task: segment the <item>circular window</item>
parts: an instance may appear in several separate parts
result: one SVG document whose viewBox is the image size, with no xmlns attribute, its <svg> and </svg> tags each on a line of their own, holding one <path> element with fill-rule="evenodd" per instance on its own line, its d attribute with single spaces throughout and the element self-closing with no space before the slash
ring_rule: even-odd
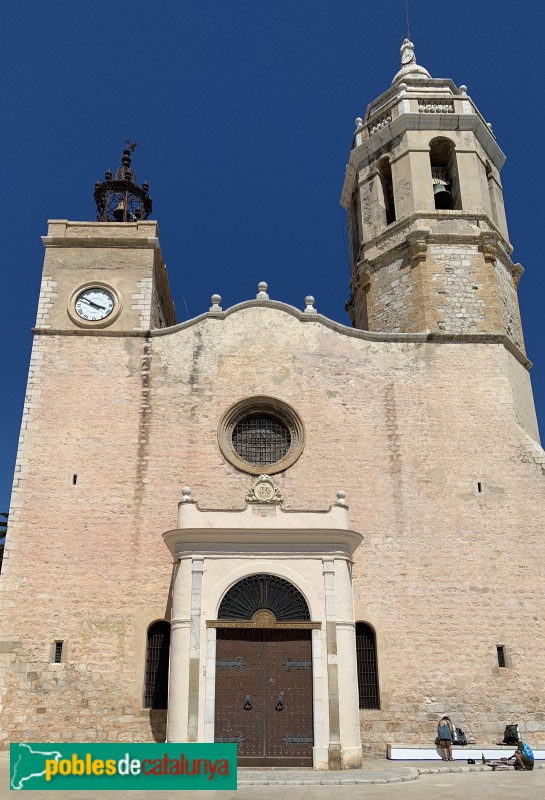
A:
<svg viewBox="0 0 545 800">
<path fill-rule="evenodd" d="M 273 398 L 259 397 L 242 401 L 231 408 L 224 417 L 220 425 L 218 436 L 220 448 L 225 457 L 237 468 L 252 474 L 273 473 L 282 471 L 295 462 L 302 452 L 304 441 L 304 430 L 301 420 L 289 406 Z"/>
</svg>

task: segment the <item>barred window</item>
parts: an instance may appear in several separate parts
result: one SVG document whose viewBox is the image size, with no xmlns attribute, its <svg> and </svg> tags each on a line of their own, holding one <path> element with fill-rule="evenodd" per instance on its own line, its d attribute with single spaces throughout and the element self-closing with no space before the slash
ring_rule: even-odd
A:
<svg viewBox="0 0 545 800">
<path fill-rule="evenodd" d="M 269 414 L 252 414 L 239 421 L 234 427 L 232 437 L 233 446 L 238 455 L 250 464 L 266 466 L 278 462 L 288 453 L 291 442 L 290 432 L 286 425 L 279 419 Z"/>
<path fill-rule="evenodd" d="M 247 398 L 238 402 L 227 411 L 220 422 L 218 432 L 218 443 L 223 454 L 229 462 L 242 471 L 258 475 L 265 473 L 270 474 L 283 471 L 292 465 L 301 455 L 304 445 L 304 429 L 302 421 L 294 410 L 285 403 L 275 398 L 260 396 Z"/>
<path fill-rule="evenodd" d="M 170 639 L 170 624 L 166 621 L 159 621 L 154 623 L 149 627 L 147 635 L 147 643 L 145 687 L 144 707 L 152 709 L 166 709 L 168 696 L 169 651 Z"/>
<path fill-rule="evenodd" d="M 374 630 L 367 624 L 358 621 L 356 625 L 356 647 L 359 701 L 359 709 L 380 709 L 376 650 L 376 642 Z"/>
</svg>

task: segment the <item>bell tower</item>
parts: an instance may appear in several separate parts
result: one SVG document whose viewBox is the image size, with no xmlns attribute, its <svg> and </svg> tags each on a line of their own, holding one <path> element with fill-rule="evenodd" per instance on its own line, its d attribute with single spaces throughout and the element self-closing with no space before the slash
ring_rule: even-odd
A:
<svg viewBox="0 0 545 800">
<path fill-rule="evenodd" d="M 95 182 L 96 222 L 86 222 L 63 220 L 49 220 L 47 236 L 41 238 L 46 249 L 36 329 L 56 331 L 74 330 L 96 337 L 103 329 L 107 332 L 149 331 L 175 325 L 175 312 L 160 244 L 157 222 L 150 220 L 152 204 L 147 181 L 139 185 L 131 164 L 131 156 L 136 144 L 132 144 L 122 152 L 121 164 L 114 173 L 108 168 L 103 181 Z"/>
<path fill-rule="evenodd" d="M 346 307 L 356 328 L 379 332 L 490 333 L 506 335 L 519 349 L 525 350 L 516 291 L 523 267 L 511 261 L 512 247 L 509 242 L 500 174 L 505 159 L 491 128 L 468 95 L 466 86 L 457 87 L 451 79 L 434 79 L 416 60 L 413 43 L 405 38 L 401 48 L 401 67 L 390 88 L 368 106 L 365 119 L 358 118 L 341 200 L 348 213 L 351 259 L 351 297 Z"/>
</svg>

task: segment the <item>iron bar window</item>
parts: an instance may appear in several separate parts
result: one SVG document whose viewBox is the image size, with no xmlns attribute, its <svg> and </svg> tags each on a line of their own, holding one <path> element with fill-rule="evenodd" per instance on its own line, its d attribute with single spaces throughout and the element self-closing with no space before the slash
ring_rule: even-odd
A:
<svg viewBox="0 0 545 800">
<path fill-rule="evenodd" d="M 159 621 L 149 627 L 147 637 L 147 650 L 146 663 L 144 707 L 152 709 L 166 709 L 168 696 L 169 651 L 170 639 L 170 624 L 165 621 Z"/>
<path fill-rule="evenodd" d="M 359 701 L 359 708 L 366 709 L 380 709 L 379 696 L 375 634 L 372 628 L 365 623 L 357 622 L 356 627 L 356 647 Z"/>
<path fill-rule="evenodd" d="M 54 659 L 54 663 L 62 663 L 63 642 L 64 641 L 55 641 Z"/>
<path fill-rule="evenodd" d="M 266 465 L 273 464 L 279 461 L 288 453 L 291 443 L 291 436 L 288 427 L 280 420 L 272 415 L 262 413 L 249 415 L 238 422 L 233 429 L 232 438 L 233 447 L 238 455 L 247 462 L 253 464 Z"/>
</svg>

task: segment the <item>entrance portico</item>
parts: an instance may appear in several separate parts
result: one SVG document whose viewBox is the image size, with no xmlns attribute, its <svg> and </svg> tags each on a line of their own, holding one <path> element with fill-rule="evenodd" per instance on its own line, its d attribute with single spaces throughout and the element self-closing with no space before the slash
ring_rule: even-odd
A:
<svg viewBox="0 0 545 800">
<path fill-rule="evenodd" d="M 269 476 L 260 476 L 248 494 L 246 508 L 241 511 L 201 511 L 186 488 L 179 506 L 178 528 L 163 535 L 174 558 L 167 741 L 237 741 L 240 759 L 254 758 L 253 764 L 279 766 L 303 760 L 319 769 L 355 768 L 361 764 L 355 634 L 351 573 L 352 556 L 363 537 L 348 528 L 348 509 L 342 491 L 328 511 L 293 512 L 285 510 L 277 487 Z M 222 602 L 229 591 L 251 576 L 252 595 L 237 605 Z M 296 592 L 302 602 L 289 605 Z M 266 588 L 274 585 L 274 601 Z M 301 730 L 291 722 L 300 721 Z"/>
</svg>

